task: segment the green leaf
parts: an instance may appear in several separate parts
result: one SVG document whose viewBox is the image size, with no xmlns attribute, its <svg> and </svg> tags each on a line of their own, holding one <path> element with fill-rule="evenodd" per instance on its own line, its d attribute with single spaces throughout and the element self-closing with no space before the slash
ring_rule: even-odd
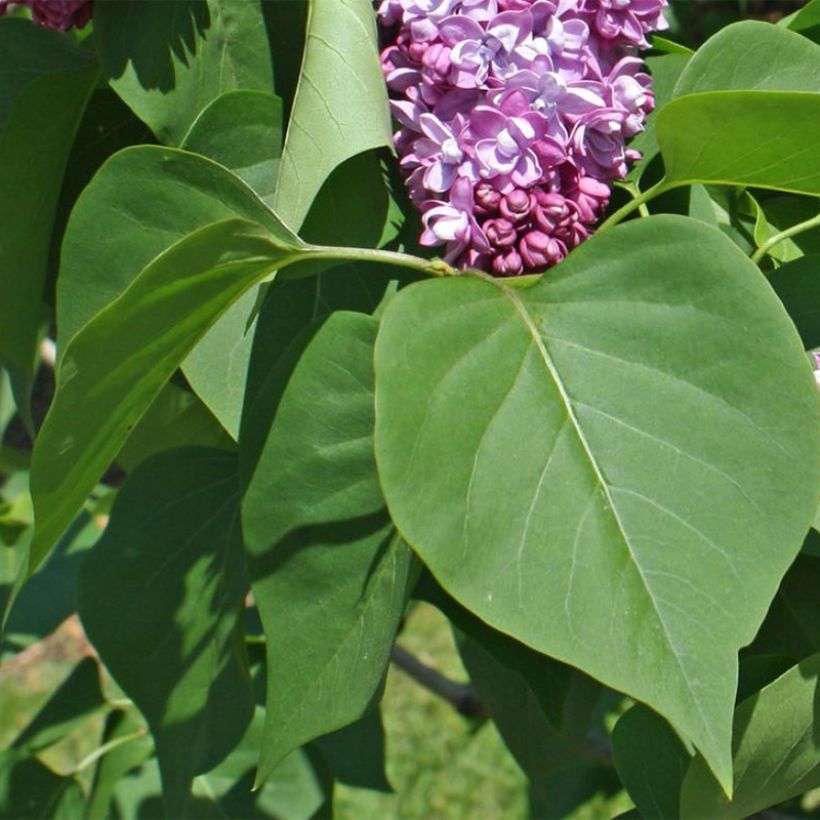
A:
<svg viewBox="0 0 820 820">
<path fill-rule="evenodd" d="M 470 638 L 463 636 L 458 642 L 458 648 L 471 682 L 490 711 L 494 723 L 509 750 L 534 785 L 539 785 L 553 772 L 577 756 L 588 729 L 599 691 L 595 683 L 581 675 L 573 679 L 562 712 L 561 731 L 556 731 L 552 722 L 548 720 L 532 690 L 523 677 L 498 661 L 495 657 Z"/>
<path fill-rule="evenodd" d="M 652 711 L 639 704 L 631 708 L 617 720 L 612 735 L 613 753 L 616 767 L 622 782 L 644 818 L 679 818 L 680 787 L 692 759 L 680 739 L 665 720 Z"/>
<path fill-rule="evenodd" d="M 55 818 L 55 813 L 61 799 L 70 785 L 74 783 L 73 779 L 59 776 L 35 758 L 21 758 L 10 750 L 0 755 L 0 819 L 5 820 L 23 820 L 29 818 Z"/>
<path fill-rule="evenodd" d="M 556 730 L 560 732 L 565 702 L 575 673 L 571 668 L 514 640 L 507 635 L 494 629 L 453 600 L 435 581 L 429 573 L 424 573 L 414 591 L 414 597 L 427 601 L 437 607 L 459 631 L 463 633 L 493 657 L 497 663 L 520 675 L 528 685 L 545 716 Z"/>
<path fill-rule="evenodd" d="M 820 107 L 820 47 L 789 30 L 755 21 L 744 21 L 726 27 L 704 44 L 687 64 L 674 89 L 674 99 L 660 110 L 655 122 L 669 186 L 700 182 L 767 187 L 802 193 L 820 193 L 820 163 L 814 162 L 811 146 L 816 137 L 816 121 Z M 764 67 L 759 61 L 747 59 L 751 52 L 771 55 Z M 766 123 L 766 140 L 759 139 L 761 121 Z"/>
<path fill-rule="evenodd" d="M 769 275 L 769 281 L 795 324 L 807 350 L 820 346 L 820 264 L 820 255 L 807 255 L 783 265 Z"/>
<path fill-rule="evenodd" d="M 743 21 L 725 27 L 705 43 L 692 57 L 674 89 L 674 97 L 703 92 L 734 90 L 738 91 L 817 92 L 820 87 L 820 48 L 803 37 L 785 29 L 758 21 Z M 765 63 L 749 58 L 749 54 L 767 54 Z M 766 123 L 766 133 L 769 137 L 769 121 L 761 120 Z"/>
<path fill-rule="evenodd" d="M 213 768 L 240 740 L 253 714 L 253 696 L 249 676 L 238 647 L 237 623 L 247 589 L 238 506 L 238 467 L 236 454 L 203 448 L 166 451 L 141 465 L 128 477 L 116 500 L 106 532 L 84 561 L 79 582 L 79 610 L 85 630 L 113 677 L 146 717 L 157 745 L 169 815 L 182 817 L 193 775 Z"/>
<path fill-rule="evenodd" d="M 702 759 L 697 758 L 692 762 L 683 783 L 679 816 L 683 818 L 740 818 L 748 816 L 810 789 L 820 786 L 820 745 L 817 728 L 817 705 L 820 694 L 820 652 L 794 667 L 755 695 L 742 702 L 735 711 L 733 756 L 735 788 L 733 800 L 729 801 L 712 778 Z"/>
<path fill-rule="evenodd" d="M 674 87 L 690 59 L 688 54 L 672 53 L 646 59 L 646 64 L 652 79 L 652 90 L 655 97 L 655 110 L 647 119 L 645 131 L 637 135 L 630 143 L 630 148 L 641 152 L 642 158 L 631 168 L 629 179 L 639 180 L 651 162 L 659 152 L 655 124 L 657 113 L 672 97 Z"/>
<path fill-rule="evenodd" d="M 52 633 L 62 622 L 76 611 L 76 581 L 80 565 L 87 550 L 94 544 L 101 534 L 101 528 L 95 517 L 84 510 L 74 520 L 42 568 L 21 588 L 12 608 L 4 628 L 4 646 L 11 644 L 19 648 L 24 648 Z"/>
<path fill-rule="evenodd" d="M 10 748 L 19 754 L 34 754 L 50 746 L 63 738 L 71 731 L 105 706 L 105 701 L 100 688 L 99 671 L 96 661 L 90 658 L 85 658 L 76 667 L 37 714 L 34 719 L 15 740 Z"/>
<path fill-rule="evenodd" d="M 254 774 L 264 731 L 265 714 L 263 707 L 257 707 L 244 737 L 219 766 L 195 779 L 193 790 L 195 801 L 192 806 L 193 816 L 221 818 L 231 817 L 252 820 L 270 818 L 286 818 L 296 820 L 311 820 L 326 800 L 324 785 L 307 753 L 303 750 L 298 750 L 284 760 L 258 790 L 253 791 Z"/>
<path fill-rule="evenodd" d="M 169 382 L 162 390 L 136 426 L 117 457 L 117 463 L 128 471 L 158 452 L 176 447 L 189 446 L 219 447 L 223 449 L 235 449 L 235 444 L 199 399 L 192 393 Z"/>
<path fill-rule="evenodd" d="M 299 229 L 315 197 L 331 172 L 346 159 L 370 149 L 393 145 L 386 89 L 379 61 L 375 16 L 371 0 L 315 0 L 309 6 L 306 43 L 296 96 L 291 114 L 273 208 L 294 231 Z"/>
<path fill-rule="evenodd" d="M 156 259 L 120 297 L 88 323 L 66 348 L 58 368 L 56 396 L 34 448 L 31 479 L 36 529 L 31 551 L 30 570 L 37 567 L 121 448 L 130 433 L 177 367 L 208 328 L 243 292 L 281 265 L 306 253 L 300 243 L 282 230 L 278 236 L 248 223 L 232 219 L 199 230 Z"/>
<path fill-rule="evenodd" d="M 203 155 L 232 170 L 270 207 L 277 178 L 283 139 L 282 101 L 272 93 L 263 91 L 236 90 L 221 95 L 202 112 L 186 136 L 182 148 Z"/>
<path fill-rule="evenodd" d="M 754 642 L 749 648 L 749 652 L 791 655 L 793 661 L 799 661 L 820 650 L 820 611 L 817 605 L 817 592 L 820 587 L 820 557 L 800 554 L 782 581 L 778 593 Z"/>
<path fill-rule="evenodd" d="M 816 387 L 795 329 L 757 268 L 717 230 L 685 217 L 658 216 L 619 226 L 588 241 L 531 289 L 514 291 L 497 280 L 464 277 L 422 282 L 399 292 L 384 313 L 376 349 L 376 452 L 381 482 L 393 521 L 447 591 L 491 626 L 648 704 L 700 749 L 728 791 L 731 787 L 730 743 L 738 648 L 752 640 L 816 510 L 820 446 Z"/>
<path fill-rule="evenodd" d="M 90 820 L 112 816 L 110 806 L 117 785 L 121 778 L 140 765 L 153 753 L 154 745 L 143 720 L 136 714 L 135 709 L 127 712 L 119 711 L 112 712 L 108 717 L 102 740 L 104 745 L 109 747 L 97 766 L 88 799 L 88 804 L 84 817 Z"/>
<path fill-rule="evenodd" d="M 807 194 L 820 194 L 820 154 L 817 150 L 817 123 L 820 116 L 820 94 L 771 92 L 767 91 L 724 91 L 685 96 L 672 101 L 659 112 L 656 122 L 658 138 L 666 169 L 664 188 L 698 182 L 762 187 Z M 760 140 L 760 122 L 766 122 L 766 140 Z"/>
<path fill-rule="evenodd" d="M 820 2 L 817 0 L 810 0 L 804 6 L 787 19 L 787 24 L 788 28 L 794 31 L 800 32 L 802 36 L 806 37 L 817 43 L 820 38 Z"/>
<path fill-rule="evenodd" d="M 32 426 L 28 407 L 41 325 L 45 317 L 42 301 L 48 266 L 52 229 L 65 168 L 75 133 L 99 72 L 91 56 L 73 45 L 68 38 L 21 20 L 10 19 L 0 22 L 0 201 L 14 205 L 5 208 L 0 233 L 0 362 L 9 372 L 21 415 Z"/>
<path fill-rule="evenodd" d="M 261 782 L 284 756 L 308 741 L 352 723 L 364 714 L 383 680 L 398 623 L 404 611 L 411 564 L 410 553 L 386 516 L 373 455 L 373 349 L 378 323 L 371 316 L 337 311 L 314 333 L 286 384 L 243 501 L 243 523 L 252 587 L 266 636 L 268 661 L 267 722 L 257 782 Z"/>
<path fill-rule="evenodd" d="M 78 202 L 69 224 L 58 286 L 58 329 L 61 346 L 86 322 L 116 298 L 152 259 L 197 228 L 231 217 L 245 218 L 276 230 L 278 222 L 253 191 L 241 179 L 215 162 L 173 149 L 142 147 L 121 152 L 102 168 Z M 230 435 L 237 437 L 253 330 L 247 326 L 257 296 L 251 291 L 240 298 L 192 350 L 183 367 L 192 386 Z M 199 139 L 211 138 L 210 148 L 221 152 L 215 159 L 227 163 L 231 158 L 240 164 L 248 157 L 228 148 L 236 143 L 235 136 L 220 144 L 210 111 L 216 117 L 235 100 L 275 98 L 256 92 L 235 92 L 219 98 L 193 129 L 204 120 Z M 279 155 L 281 148 L 272 143 L 267 150 L 272 158 Z"/>
<path fill-rule="evenodd" d="M 147 0 L 120 0 L 100 3 L 94 13 L 94 39 L 102 68 L 112 87 L 142 120 L 147 123 L 162 142 L 178 145 L 201 112 L 225 91 L 236 89 L 256 89 L 269 92 L 274 84 L 269 47 L 260 0 L 176 0 L 172 4 Z"/>
<path fill-rule="evenodd" d="M 312 745 L 320 751 L 336 781 L 352 787 L 384 792 L 393 792 L 385 771 L 385 736 L 380 709 L 372 708 L 361 719 L 337 731 L 319 738 Z"/>
<path fill-rule="evenodd" d="M 123 150 L 107 161 L 82 194 L 73 210 L 64 241 L 57 293 L 58 345 L 60 352 L 81 327 L 123 293 L 150 262 L 177 242 L 198 229 L 229 218 L 240 218 L 259 223 L 276 233 L 280 224 L 249 187 L 236 176 L 213 161 L 178 150 L 151 146 L 140 146 Z"/>
</svg>

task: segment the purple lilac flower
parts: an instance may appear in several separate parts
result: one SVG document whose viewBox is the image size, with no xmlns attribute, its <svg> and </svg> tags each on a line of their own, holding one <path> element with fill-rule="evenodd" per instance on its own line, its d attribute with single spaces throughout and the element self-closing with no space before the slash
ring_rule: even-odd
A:
<svg viewBox="0 0 820 820">
<path fill-rule="evenodd" d="M 444 259 L 460 267 L 478 267 L 505 277 L 543 269 L 558 263 L 574 246 L 588 238 L 609 202 L 612 181 L 623 178 L 638 154 L 626 147 L 626 140 L 641 131 L 654 103 L 650 79 L 636 53 L 647 46 L 646 33 L 667 27 L 662 12 L 668 0 L 381 0 L 378 13 L 389 41 L 380 58 L 392 98 L 393 114 L 401 126 L 394 138 L 410 195 L 422 214 L 421 245 L 444 246 Z"/>
<path fill-rule="evenodd" d="M 9 6 L 15 5 L 26 6 L 31 9 L 33 21 L 48 28 L 64 31 L 68 31 L 72 27 L 82 28 L 90 21 L 92 13 L 92 0 L 0 0 L 0 15 L 4 15 Z"/>
</svg>

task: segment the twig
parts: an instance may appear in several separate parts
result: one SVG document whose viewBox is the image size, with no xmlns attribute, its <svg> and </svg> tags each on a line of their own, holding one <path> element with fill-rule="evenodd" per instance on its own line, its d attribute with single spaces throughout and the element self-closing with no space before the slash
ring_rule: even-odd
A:
<svg viewBox="0 0 820 820">
<path fill-rule="evenodd" d="M 393 663 L 422 686 L 449 703 L 462 715 L 473 718 L 484 718 L 489 716 L 489 710 L 472 688 L 468 685 L 456 682 L 451 680 L 436 670 L 424 664 L 410 652 L 399 645 L 395 645 L 391 654 L 391 659 Z"/>
</svg>

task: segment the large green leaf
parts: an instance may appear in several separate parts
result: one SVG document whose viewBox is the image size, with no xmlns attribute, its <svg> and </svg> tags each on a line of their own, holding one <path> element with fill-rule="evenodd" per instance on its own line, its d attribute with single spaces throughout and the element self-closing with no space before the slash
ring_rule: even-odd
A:
<svg viewBox="0 0 820 820">
<path fill-rule="evenodd" d="M 91 56 L 58 34 L 32 25 L 27 21 L 10 19 L 0 22 L 0 201 L 6 203 L 0 231 L 0 363 L 8 370 L 20 409 L 26 420 L 30 420 L 28 406 L 40 327 L 45 317 L 42 300 L 48 265 L 52 227 L 65 169 L 75 133 L 99 72 Z"/>
<path fill-rule="evenodd" d="M 115 300 L 153 259 L 192 232 L 209 224 L 234 217 L 250 220 L 276 231 L 278 222 L 256 195 L 241 179 L 213 161 L 174 149 L 140 146 L 123 150 L 106 162 L 80 197 L 71 215 L 63 247 L 57 294 L 57 320 L 60 351 L 76 332 L 96 314 Z"/>
<path fill-rule="evenodd" d="M 816 387 L 795 329 L 757 268 L 719 231 L 687 218 L 659 215 L 621 226 L 591 239 L 530 290 L 511 290 L 498 281 L 469 277 L 423 282 L 402 290 L 386 308 L 376 348 L 376 453 L 382 485 L 393 520 L 448 592 L 490 625 L 647 703 L 700 749 L 726 789 L 731 789 L 730 744 L 738 649 L 752 639 L 815 513 L 820 447 Z"/>
<path fill-rule="evenodd" d="M 371 0 L 313 0 L 309 8 L 305 50 L 295 99 L 290 119 L 274 203 L 275 209 L 286 223 L 298 231 L 314 199 L 330 173 L 346 159 L 370 149 L 391 145 L 391 130 L 386 88 L 379 63 L 375 16 Z"/>
<path fill-rule="evenodd" d="M 149 125 L 161 141 L 177 146 L 202 110 L 225 91 L 236 89 L 273 90 L 273 75 L 269 47 L 260 0 L 175 0 L 171 2 L 154 2 L 150 0 L 120 0 L 99 3 L 94 12 L 94 37 L 103 70 L 113 88 L 142 120 Z"/>
<path fill-rule="evenodd" d="M 672 100 L 659 114 L 655 124 L 666 170 L 665 185 L 678 185 L 696 182 L 755 186 L 808 194 L 820 194 L 820 157 L 817 124 L 820 119 L 820 93 L 754 91 L 722 91 L 690 95 Z M 766 123 L 765 140 L 760 137 L 760 123 Z"/>
<path fill-rule="evenodd" d="M 239 483 L 237 455 L 207 448 L 169 450 L 147 461 L 130 474 L 117 499 L 106 532 L 84 561 L 79 582 L 79 608 L 84 628 L 110 672 L 148 720 L 157 746 L 169 815 L 181 816 L 193 776 L 212 768 L 238 743 L 252 717 L 254 700 L 249 675 L 241 657 L 237 621 L 247 589 L 239 521 Z"/>
<path fill-rule="evenodd" d="M 693 55 L 674 88 L 674 97 L 702 92 L 736 90 L 817 92 L 820 87 L 820 47 L 801 36 L 786 29 L 755 21 L 742 21 L 726 27 L 711 38 Z M 748 58 L 750 53 L 767 54 L 765 62 Z M 768 134 L 769 122 L 761 120 Z"/>
<path fill-rule="evenodd" d="M 37 567 L 122 446 L 130 432 L 195 343 L 238 296 L 278 266 L 300 256 L 301 245 L 284 231 L 277 237 L 249 223 L 231 220 L 200 229 L 155 260 L 120 297 L 85 326 L 65 349 L 58 371 L 58 387 L 54 402 L 40 432 L 33 455 L 31 484 L 35 510 L 36 530 L 31 552 L 31 570 Z"/>
<path fill-rule="evenodd" d="M 373 350 L 378 324 L 371 316 L 335 311 L 309 341 L 283 392 L 243 501 L 243 524 L 253 591 L 266 635 L 268 664 L 267 722 L 258 778 L 261 782 L 285 755 L 310 740 L 354 722 L 363 715 L 384 677 L 393 639 L 405 606 L 411 561 L 408 548 L 394 530 L 384 508 L 373 453 Z"/>
<path fill-rule="evenodd" d="M 123 293 L 83 327 L 64 350 L 57 372 L 58 390 L 38 439 L 32 459 L 32 486 L 36 528 L 31 548 L 29 571 L 35 569 L 78 510 L 91 489 L 120 450 L 130 432 L 185 357 L 206 332 L 242 294 L 276 270 L 306 259 L 342 260 L 361 257 L 425 267 L 427 263 L 406 256 L 362 250 L 326 248 L 306 245 L 270 216 L 266 227 L 234 219 L 214 223 L 191 234 L 151 262 Z"/>
<path fill-rule="evenodd" d="M 692 759 L 678 737 L 666 721 L 643 705 L 637 704 L 618 719 L 612 734 L 613 754 L 617 770 L 622 782 L 644 818 L 669 818 L 673 820 L 678 817 L 681 784 Z"/>
<path fill-rule="evenodd" d="M 743 818 L 820 785 L 820 739 L 817 704 L 820 697 L 820 652 L 794 667 L 759 692 L 741 703 L 737 708 L 734 721 L 734 797 L 730 802 L 715 782 L 701 759 L 695 758 L 684 779 L 681 795 L 680 818 Z"/>
</svg>

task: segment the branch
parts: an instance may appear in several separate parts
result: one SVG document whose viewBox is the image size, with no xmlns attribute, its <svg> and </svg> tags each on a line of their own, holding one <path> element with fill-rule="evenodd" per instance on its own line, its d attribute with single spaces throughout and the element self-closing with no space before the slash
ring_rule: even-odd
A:
<svg viewBox="0 0 820 820">
<path fill-rule="evenodd" d="M 489 710 L 476 693 L 471 686 L 453 681 L 446 677 L 436 670 L 424 664 L 410 652 L 399 645 L 395 645 L 391 653 L 391 659 L 394 664 L 426 689 L 449 703 L 462 715 L 471 718 L 484 718 L 489 717 Z"/>
</svg>

